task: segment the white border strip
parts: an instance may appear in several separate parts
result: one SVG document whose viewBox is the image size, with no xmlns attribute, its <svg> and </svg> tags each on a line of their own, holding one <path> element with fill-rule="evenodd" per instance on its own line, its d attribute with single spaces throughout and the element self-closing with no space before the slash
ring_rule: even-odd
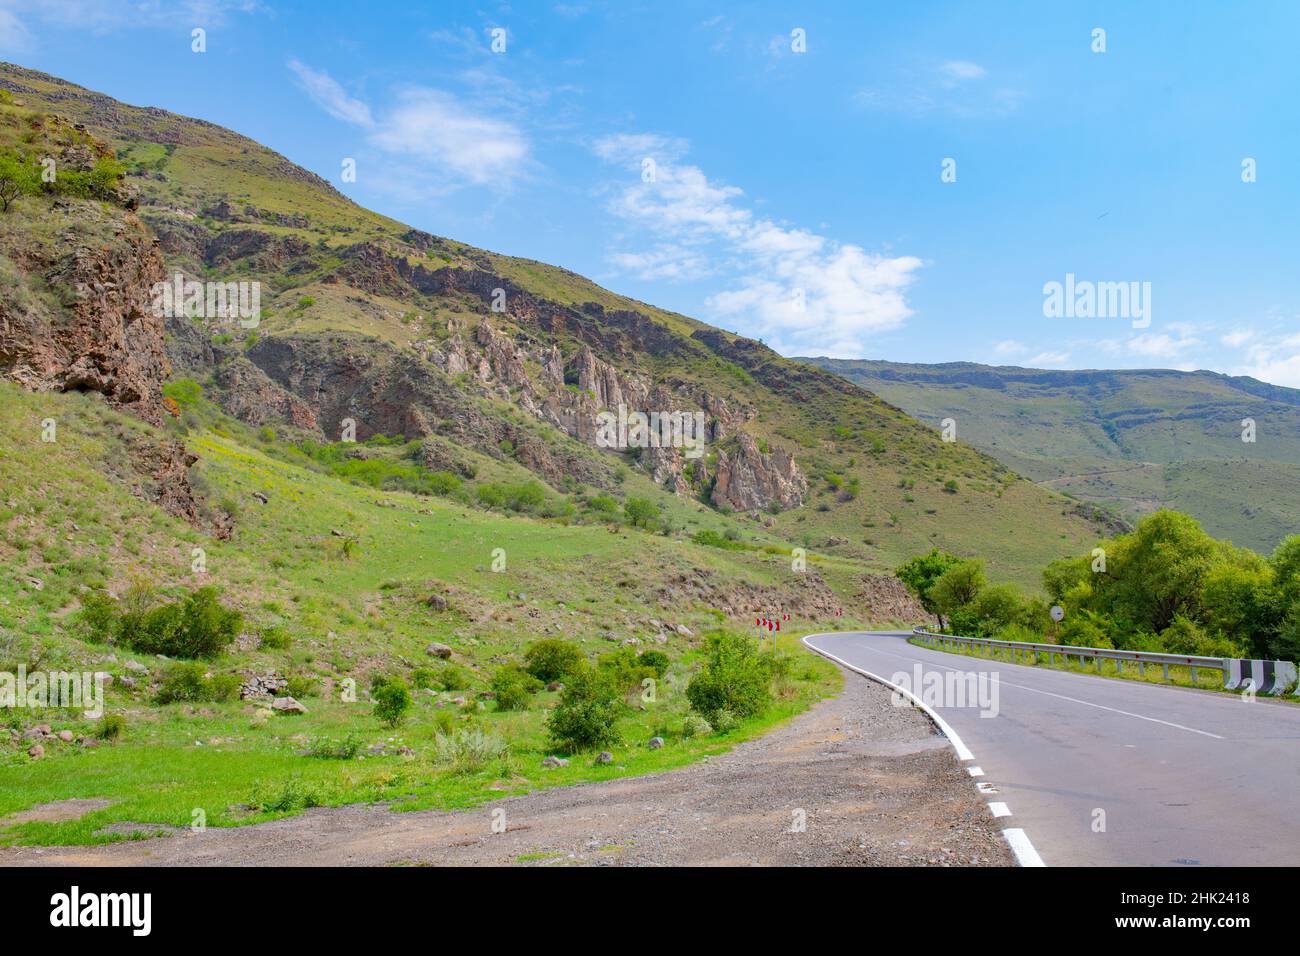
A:
<svg viewBox="0 0 1300 956">
<path fill-rule="evenodd" d="M 801 642 L 804 646 L 846 668 L 875 681 L 906 697 L 932 721 L 953 747 L 959 760 L 963 762 L 975 760 L 974 756 L 961 738 L 941 716 L 910 691 L 882 677 L 850 663 L 810 643 L 810 638 L 821 636 L 850 636 L 857 633 L 868 634 L 872 632 L 822 632 L 803 636 Z M 1000 831 L 1021 867 L 1046 867 L 1045 863 L 1022 828 L 1005 828 Z M 986 804 L 995 818 L 1012 816 L 1005 802 L 990 801 Z M 966 768 L 971 776 L 984 775 L 981 767 Z M 981 782 L 976 784 L 982 795 L 987 784 Z"/>
<path fill-rule="evenodd" d="M 1046 865 L 1022 828 L 1006 828 L 1002 832 L 1005 839 L 1022 867 L 1045 867 Z"/>
<path fill-rule="evenodd" d="M 809 643 L 809 638 L 816 636 L 831 636 L 823 634 L 805 635 L 801 641 L 805 646 L 841 665 L 880 683 L 909 699 L 913 704 L 930 718 L 953 746 L 960 761 L 966 761 L 975 759 L 973 754 L 967 747 L 959 735 L 933 710 L 912 692 L 880 676 L 858 667 L 828 652 Z M 838 632 L 838 636 L 844 636 L 854 632 Z"/>
</svg>

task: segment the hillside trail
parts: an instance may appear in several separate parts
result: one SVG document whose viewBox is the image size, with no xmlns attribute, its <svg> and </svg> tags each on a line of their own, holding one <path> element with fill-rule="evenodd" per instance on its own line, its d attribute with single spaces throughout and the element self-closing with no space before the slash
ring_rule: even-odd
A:
<svg viewBox="0 0 1300 956">
<path fill-rule="evenodd" d="M 768 735 L 676 771 L 542 791 L 483 804 L 469 810 L 398 812 L 380 804 L 320 808 L 274 822 L 90 847 L 25 847 L 0 849 L 0 865 L 223 866 L 496 865 L 1013 865 L 1013 860 L 988 809 L 950 747 L 918 710 L 893 706 L 885 687 L 846 671 L 844 693 L 818 704 Z"/>
</svg>

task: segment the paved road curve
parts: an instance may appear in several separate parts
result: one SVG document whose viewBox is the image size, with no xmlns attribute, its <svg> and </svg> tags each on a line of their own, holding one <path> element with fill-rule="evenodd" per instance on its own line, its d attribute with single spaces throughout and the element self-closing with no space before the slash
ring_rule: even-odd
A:
<svg viewBox="0 0 1300 956">
<path fill-rule="evenodd" d="M 982 718 L 978 707 L 933 707 L 962 739 L 996 793 L 987 799 L 1006 803 L 1012 813 L 1003 824 L 1024 829 L 1047 865 L 1294 865 L 1300 861 L 1300 706 L 1260 700 L 1249 704 L 1234 696 L 1075 674 L 956 655 L 911 645 L 905 633 L 843 633 L 813 635 L 806 643 L 887 680 L 903 672 L 913 693 L 916 664 L 923 674 L 981 672 L 998 677 L 997 715 Z M 1093 832 L 1097 809 L 1104 811 L 1105 832 Z"/>
</svg>

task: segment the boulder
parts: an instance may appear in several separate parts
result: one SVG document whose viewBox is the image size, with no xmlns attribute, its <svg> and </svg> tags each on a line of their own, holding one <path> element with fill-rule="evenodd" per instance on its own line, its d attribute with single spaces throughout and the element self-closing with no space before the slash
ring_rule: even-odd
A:
<svg viewBox="0 0 1300 956">
<path fill-rule="evenodd" d="M 284 714 L 304 714 L 308 713 L 307 708 L 292 697 L 278 697 L 272 702 L 271 707 L 274 711 Z"/>
</svg>

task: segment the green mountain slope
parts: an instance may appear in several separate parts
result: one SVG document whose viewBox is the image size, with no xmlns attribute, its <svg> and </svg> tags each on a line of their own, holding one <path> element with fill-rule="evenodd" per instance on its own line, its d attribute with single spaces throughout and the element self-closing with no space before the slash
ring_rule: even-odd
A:
<svg viewBox="0 0 1300 956">
<path fill-rule="evenodd" d="M 1210 533 L 1267 553 L 1300 523 L 1300 391 L 1215 373 L 1160 370 L 1104 371 L 1051 371 L 961 363 L 930 365 L 817 358 L 803 360 L 845 377 L 937 427 L 944 418 L 956 419 L 959 440 L 967 441 L 1043 486 L 1110 507 L 1132 519 L 1164 505 L 1197 517 Z M 1243 419 L 1255 421 L 1255 442 L 1243 442 Z"/>
<path fill-rule="evenodd" d="M 335 439 L 344 417 L 354 418 L 359 439 L 375 433 L 445 437 L 454 448 L 521 463 L 563 493 L 618 492 L 619 468 L 647 473 L 676 492 L 661 507 L 689 511 L 697 524 L 730 509 L 749 513 L 739 524 L 756 542 L 820 549 L 880 570 L 933 545 L 987 557 L 993 577 L 1035 585 L 1037 566 L 1090 540 L 1098 529 L 1068 500 L 1021 480 L 971 446 L 940 443 L 929 429 L 880 399 L 831 375 L 787 360 L 759 344 L 609 292 L 562 268 L 494 254 L 407 227 L 356 206 L 315 175 L 236 133 L 162 111 L 132 107 L 43 74 L 3 65 L 0 81 L 27 108 L 48 109 L 84 126 L 114 149 L 141 195 L 139 216 L 158 235 L 169 272 L 225 282 L 247 279 L 263 282 L 263 316 L 256 330 L 169 321 L 173 363 L 245 422 Z M 671 454 L 615 455 L 594 448 L 583 427 L 620 390 L 707 412 L 713 423 L 708 455 L 695 465 Z M 719 496 L 718 481 L 730 465 L 739 484 L 754 478 L 752 494 Z M 777 452 L 789 452 L 808 488 L 782 478 Z M 505 311 L 491 310 L 497 290 L 503 293 Z"/>
</svg>

